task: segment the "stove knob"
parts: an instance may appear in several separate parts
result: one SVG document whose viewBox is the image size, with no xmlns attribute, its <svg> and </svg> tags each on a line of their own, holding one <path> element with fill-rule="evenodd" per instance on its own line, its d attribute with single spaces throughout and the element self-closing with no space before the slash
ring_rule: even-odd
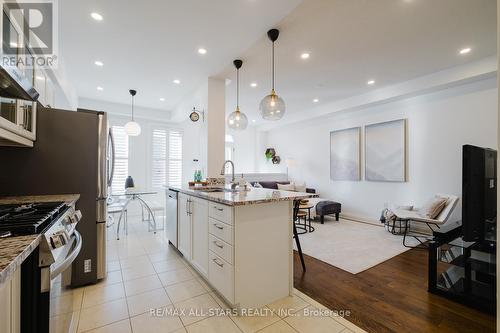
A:
<svg viewBox="0 0 500 333">
<path fill-rule="evenodd" d="M 76 210 L 74 216 L 73 215 L 75 222 L 79 222 L 81 220 L 82 216 L 82 214 L 80 210 Z"/>
<path fill-rule="evenodd" d="M 72 220 L 70 216 L 66 216 L 62 222 L 63 225 L 66 226 L 70 225 L 72 222 Z"/>
</svg>

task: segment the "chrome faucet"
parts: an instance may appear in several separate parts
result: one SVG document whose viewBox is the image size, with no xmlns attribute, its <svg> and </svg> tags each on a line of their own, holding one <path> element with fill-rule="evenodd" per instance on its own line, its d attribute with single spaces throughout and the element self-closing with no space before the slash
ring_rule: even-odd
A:
<svg viewBox="0 0 500 333">
<path fill-rule="evenodd" d="M 227 163 L 230 163 L 232 166 L 232 179 L 230 185 L 231 183 L 231 188 L 232 190 L 236 189 L 237 185 L 236 181 L 235 180 L 235 171 L 234 162 L 230 160 L 226 160 L 223 164 L 221 171 L 221 175 L 225 176 L 225 167 Z"/>
</svg>

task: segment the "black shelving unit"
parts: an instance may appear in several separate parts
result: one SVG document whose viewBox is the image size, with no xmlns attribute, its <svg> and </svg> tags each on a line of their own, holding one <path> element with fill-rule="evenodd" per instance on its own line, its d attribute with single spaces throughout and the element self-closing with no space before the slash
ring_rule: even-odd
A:
<svg viewBox="0 0 500 333">
<path fill-rule="evenodd" d="M 433 240 L 429 244 L 429 252 L 428 291 L 454 300 L 488 313 L 496 314 L 496 242 L 465 242 L 461 236 L 461 226 L 454 226 L 444 227 L 433 233 Z"/>
</svg>

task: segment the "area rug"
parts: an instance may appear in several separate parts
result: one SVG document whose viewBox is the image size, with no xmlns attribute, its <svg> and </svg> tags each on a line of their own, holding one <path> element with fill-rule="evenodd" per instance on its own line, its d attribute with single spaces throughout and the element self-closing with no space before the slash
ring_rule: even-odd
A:
<svg viewBox="0 0 500 333">
<path fill-rule="evenodd" d="M 393 235 L 380 226 L 340 219 L 340 221 L 329 220 L 325 220 L 325 225 L 318 222 L 311 222 L 315 228 L 314 232 L 299 235 L 301 245 L 303 253 L 351 273 L 356 274 L 368 269 L 402 253 L 410 249 L 402 245 L 403 236 Z M 412 239 L 408 239 L 411 245 Z"/>
</svg>

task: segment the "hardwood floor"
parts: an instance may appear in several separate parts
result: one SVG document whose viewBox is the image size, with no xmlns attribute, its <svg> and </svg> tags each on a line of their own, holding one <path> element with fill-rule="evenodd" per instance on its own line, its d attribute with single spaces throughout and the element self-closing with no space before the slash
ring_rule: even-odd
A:
<svg viewBox="0 0 500 333">
<path fill-rule="evenodd" d="M 444 298 L 427 292 L 427 252 L 420 250 L 410 250 L 389 260 L 356 275 L 347 272 L 309 256 L 305 255 L 305 262 L 307 271 L 303 274 L 297 252 L 294 258 L 294 287 L 313 298 L 322 304 L 333 310 L 350 310 L 351 314 L 347 319 L 362 328 L 370 332 L 495 332 L 495 317 L 475 310 Z"/>
</svg>

